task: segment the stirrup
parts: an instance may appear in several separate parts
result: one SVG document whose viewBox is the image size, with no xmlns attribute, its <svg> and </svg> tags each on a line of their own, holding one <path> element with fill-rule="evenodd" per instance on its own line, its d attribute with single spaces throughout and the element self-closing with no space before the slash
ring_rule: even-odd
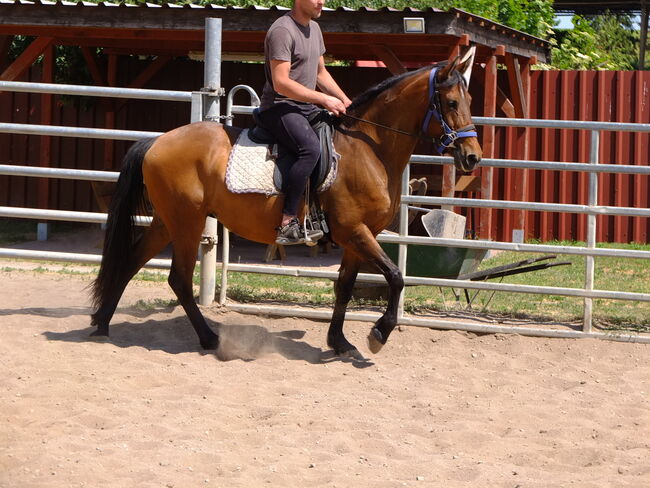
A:
<svg viewBox="0 0 650 488">
<path fill-rule="evenodd" d="M 307 229 L 305 225 L 301 226 L 300 222 L 294 217 L 289 223 L 284 226 L 276 228 L 278 232 L 275 243 L 279 245 L 290 245 L 305 244 L 309 246 L 314 246 L 319 239 L 323 237 L 323 232 L 319 230 Z"/>
</svg>

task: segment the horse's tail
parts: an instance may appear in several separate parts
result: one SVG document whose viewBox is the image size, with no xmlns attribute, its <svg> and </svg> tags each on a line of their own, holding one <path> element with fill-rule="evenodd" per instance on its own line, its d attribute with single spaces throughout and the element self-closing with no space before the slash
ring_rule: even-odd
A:
<svg viewBox="0 0 650 488">
<path fill-rule="evenodd" d="M 143 211 L 145 206 L 142 166 L 145 155 L 155 140 L 154 138 L 140 140 L 131 146 L 124 157 L 123 164 L 109 208 L 101 263 L 99 273 L 92 286 L 92 301 L 95 308 L 99 307 L 105 300 L 110 299 L 115 290 L 120 289 L 121 281 L 125 279 L 123 271 L 131 265 L 132 249 L 136 241 L 135 216 L 139 211 Z"/>
</svg>

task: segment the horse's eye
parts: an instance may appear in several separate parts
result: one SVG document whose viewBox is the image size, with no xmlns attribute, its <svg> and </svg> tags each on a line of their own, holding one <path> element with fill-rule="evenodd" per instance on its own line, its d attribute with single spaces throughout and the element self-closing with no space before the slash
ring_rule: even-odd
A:
<svg viewBox="0 0 650 488">
<path fill-rule="evenodd" d="M 458 102 L 455 100 L 450 100 L 449 99 L 448 104 L 449 109 L 454 110 L 456 110 L 458 107 Z"/>
</svg>

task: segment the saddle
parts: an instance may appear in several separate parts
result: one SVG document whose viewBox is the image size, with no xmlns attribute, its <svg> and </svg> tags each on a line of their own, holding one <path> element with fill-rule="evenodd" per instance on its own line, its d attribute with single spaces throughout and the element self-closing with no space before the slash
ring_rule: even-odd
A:
<svg viewBox="0 0 650 488">
<path fill-rule="evenodd" d="M 321 110 L 309 115 L 308 121 L 320 139 L 320 157 L 310 177 L 309 184 L 309 189 L 315 193 L 329 188 L 336 174 L 336 166 L 339 156 L 335 151 L 333 145 L 333 129 L 335 122 L 334 118 L 327 110 Z M 283 148 L 282 143 L 275 138 L 272 133 L 265 128 L 259 119 L 259 109 L 255 109 L 252 114 L 255 125 L 248 132 L 248 138 L 254 143 L 267 145 L 275 158 L 275 167 L 273 175 L 273 181 L 276 187 L 283 192 L 285 191 L 284 182 L 289 178 L 285 177 L 294 161 L 294 156 Z"/>
</svg>

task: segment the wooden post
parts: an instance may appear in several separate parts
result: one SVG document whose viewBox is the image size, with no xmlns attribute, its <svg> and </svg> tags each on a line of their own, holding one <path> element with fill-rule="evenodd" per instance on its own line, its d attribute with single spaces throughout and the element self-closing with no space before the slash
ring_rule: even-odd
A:
<svg viewBox="0 0 650 488">
<path fill-rule="evenodd" d="M 521 68 L 517 57 L 510 53 L 506 53 L 506 62 L 510 91 L 515 110 L 516 118 L 526 118 L 528 114 L 529 68 L 528 63 Z M 517 128 L 510 131 L 513 137 L 509 137 L 513 156 L 517 159 L 526 159 L 528 154 L 528 130 L 524 128 Z M 513 169 L 512 177 L 513 198 L 520 201 L 525 201 L 527 197 L 527 177 L 528 171 L 524 169 Z M 525 224 L 526 212 L 522 210 L 514 210 L 512 214 L 512 242 L 521 242 L 525 241 Z"/>
<path fill-rule="evenodd" d="M 486 60 L 484 75 L 484 94 L 483 115 L 486 117 L 496 117 L 497 89 L 497 58 L 494 54 Z M 492 240 L 492 225 L 493 209 L 489 208 L 480 209 L 480 217 L 479 221 L 478 234 L 481 239 Z M 481 170 L 481 199 L 492 199 L 493 187 L 493 178 L 494 168 L 484 166 Z M 494 158 L 494 145 L 495 127 L 491 125 L 487 125 L 483 127 L 483 138 L 482 143 L 483 157 Z"/>
</svg>

